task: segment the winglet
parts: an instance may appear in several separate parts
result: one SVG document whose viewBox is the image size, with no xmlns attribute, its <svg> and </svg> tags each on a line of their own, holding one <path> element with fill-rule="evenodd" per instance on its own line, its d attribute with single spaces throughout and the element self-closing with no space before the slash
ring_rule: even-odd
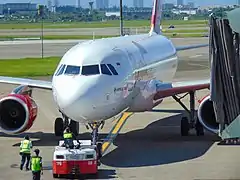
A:
<svg viewBox="0 0 240 180">
<path fill-rule="evenodd" d="M 154 0 L 153 8 L 152 10 L 151 25 L 150 35 L 152 35 L 152 33 L 161 34 L 161 30 L 160 25 L 161 24 L 162 12 L 163 0 Z"/>
</svg>

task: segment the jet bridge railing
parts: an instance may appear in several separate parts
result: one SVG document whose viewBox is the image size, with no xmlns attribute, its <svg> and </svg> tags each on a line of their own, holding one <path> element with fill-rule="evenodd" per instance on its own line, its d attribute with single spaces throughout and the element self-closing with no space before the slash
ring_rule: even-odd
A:
<svg viewBox="0 0 240 180">
<path fill-rule="evenodd" d="M 240 116 L 239 118 L 240 110 L 240 70 L 239 47 L 239 34 L 232 30 L 228 19 L 219 19 L 212 16 L 210 19 L 209 53 L 210 57 L 211 71 L 210 96 L 213 103 L 216 119 L 219 124 L 219 134 L 223 140 L 230 138 L 236 138 L 240 137 Z"/>
</svg>

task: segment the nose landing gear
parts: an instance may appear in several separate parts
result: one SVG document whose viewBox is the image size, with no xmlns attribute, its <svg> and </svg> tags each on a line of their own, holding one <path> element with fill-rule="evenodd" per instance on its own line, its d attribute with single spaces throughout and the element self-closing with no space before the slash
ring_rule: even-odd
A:
<svg viewBox="0 0 240 180">
<path fill-rule="evenodd" d="M 97 144 L 98 138 L 98 130 L 100 126 L 101 130 L 103 128 L 105 123 L 103 122 L 105 121 L 100 121 L 102 122 L 98 122 L 90 123 L 88 124 L 91 129 L 92 129 L 92 134 L 91 132 L 92 138 L 92 144 L 95 145 Z"/>
<path fill-rule="evenodd" d="M 68 127 L 70 128 L 72 133 L 76 136 L 78 136 L 79 132 L 79 123 L 75 121 L 70 119 L 64 115 L 63 114 L 63 118 L 56 118 L 55 122 L 54 133 L 55 131 L 55 136 L 63 136 L 63 134 L 64 130 Z"/>
<path fill-rule="evenodd" d="M 92 129 L 92 134 L 91 132 L 92 138 L 92 145 L 96 145 L 96 149 L 98 156 L 98 165 L 102 164 L 100 163 L 100 159 L 102 156 L 102 142 L 98 142 L 99 138 L 98 130 L 100 126 L 101 130 L 104 126 L 104 121 L 100 121 L 102 122 L 98 122 L 90 123 L 88 124 L 91 129 Z M 88 126 L 87 127 L 88 129 Z"/>
</svg>

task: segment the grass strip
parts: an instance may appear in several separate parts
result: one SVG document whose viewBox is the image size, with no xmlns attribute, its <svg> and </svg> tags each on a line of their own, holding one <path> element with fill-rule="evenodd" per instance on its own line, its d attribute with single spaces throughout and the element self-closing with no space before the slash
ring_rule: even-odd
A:
<svg viewBox="0 0 240 180">
<path fill-rule="evenodd" d="M 60 60 L 60 57 L 47 57 L 45 58 L 33 58 L 13 59 L 0 59 L 0 76 L 23 77 L 28 77 L 45 76 L 49 76 L 53 74 Z"/>
</svg>

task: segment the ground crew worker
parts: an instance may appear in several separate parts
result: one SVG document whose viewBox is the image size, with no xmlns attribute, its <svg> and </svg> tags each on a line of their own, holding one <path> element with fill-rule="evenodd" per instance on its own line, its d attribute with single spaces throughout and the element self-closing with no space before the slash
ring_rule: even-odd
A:
<svg viewBox="0 0 240 180">
<path fill-rule="evenodd" d="M 26 166 L 26 170 L 29 170 L 29 163 L 31 156 L 31 152 L 32 144 L 30 140 L 29 141 L 29 137 L 27 134 L 22 142 L 21 140 L 20 151 L 20 155 L 22 156 L 20 168 L 22 170 L 26 160 L 27 158 Z"/>
<path fill-rule="evenodd" d="M 35 149 L 34 151 L 36 155 L 34 156 L 32 156 L 31 161 L 31 167 L 33 180 L 40 180 L 41 176 L 41 173 L 43 176 L 42 165 L 42 158 L 43 157 L 39 156 L 40 151 L 39 149 Z"/>
<path fill-rule="evenodd" d="M 67 127 L 65 132 L 63 136 L 64 140 L 64 143 L 67 148 L 73 149 L 74 147 L 73 138 L 73 134 L 71 132 L 69 127 Z"/>
<path fill-rule="evenodd" d="M 78 146 L 77 144 L 76 148 L 80 148 L 80 144 L 81 144 L 80 142 L 76 137 L 71 131 L 69 127 L 67 127 L 65 132 L 63 136 L 64 140 L 64 145 L 68 148 L 73 149 L 74 147 L 74 145 L 73 140 L 77 140 L 78 142 Z"/>
</svg>

